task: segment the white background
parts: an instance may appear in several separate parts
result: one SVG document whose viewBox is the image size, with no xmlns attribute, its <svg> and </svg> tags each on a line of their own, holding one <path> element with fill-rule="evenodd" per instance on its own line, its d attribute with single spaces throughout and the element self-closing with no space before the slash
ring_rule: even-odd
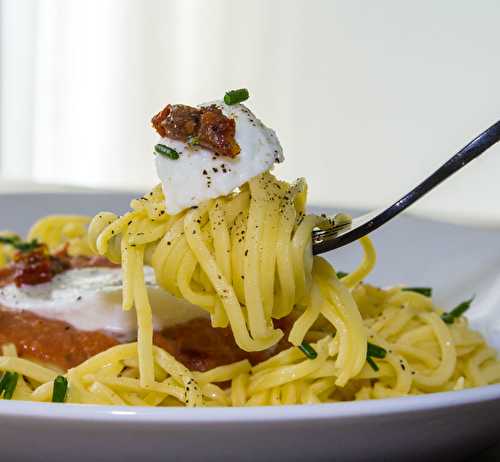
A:
<svg viewBox="0 0 500 462">
<path fill-rule="evenodd" d="M 149 189 L 156 181 L 151 158 L 155 136 L 149 125 L 150 117 L 169 102 L 196 103 L 221 97 L 228 88 L 249 87 L 252 96 L 247 105 L 281 137 L 287 161 L 277 172 L 287 178 L 307 176 L 313 202 L 368 207 L 383 205 L 422 179 L 478 133 L 500 118 L 500 2 L 493 0 L 392 1 L 248 0 L 1 0 L 0 131 L 0 181 L 16 179 L 94 187 Z M 500 145 L 496 147 L 416 206 L 415 212 L 448 219 L 500 225 Z"/>
</svg>

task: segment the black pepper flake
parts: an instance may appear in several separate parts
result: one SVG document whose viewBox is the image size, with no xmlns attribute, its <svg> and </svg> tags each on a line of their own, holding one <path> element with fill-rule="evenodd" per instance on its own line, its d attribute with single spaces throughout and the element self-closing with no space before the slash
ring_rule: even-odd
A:
<svg viewBox="0 0 500 462">
<path fill-rule="evenodd" d="M 209 173 L 205 170 L 203 170 L 202 174 L 205 175 L 207 175 Z"/>
<path fill-rule="evenodd" d="M 248 249 L 246 250 L 245 251 L 244 255 L 247 256 L 248 254 Z"/>
<path fill-rule="evenodd" d="M 82 296 L 78 296 L 76 300 L 78 301 L 82 300 Z"/>
</svg>

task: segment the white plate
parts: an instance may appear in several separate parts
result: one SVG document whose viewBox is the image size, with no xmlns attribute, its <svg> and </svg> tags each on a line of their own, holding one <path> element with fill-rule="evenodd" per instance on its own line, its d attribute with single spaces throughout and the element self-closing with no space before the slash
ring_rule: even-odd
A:
<svg viewBox="0 0 500 462">
<path fill-rule="evenodd" d="M 0 448 L 3 460 L 38 460 L 65 461 L 114 460 L 122 462 L 144 460 L 206 461 L 231 459 L 235 461 L 306 460 L 372 461 L 381 460 L 463 460 L 498 442 L 500 423 L 500 384 L 466 391 L 387 400 L 305 406 L 250 408 L 160 409 L 0 402 Z M 449 307 L 474 293 L 478 296 L 469 314 L 474 326 L 479 328 L 496 347 L 500 349 L 500 232 L 467 228 L 404 217 L 387 225 L 373 236 L 379 255 L 379 263 L 370 281 L 383 285 L 399 283 L 434 287 L 436 298 L 443 306 Z M 88 194 L 72 193 L 67 195 L 49 194 L 13 194 L 0 197 L 0 229 L 10 228 L 23 233 L 36 218 L 49 213 L 93 213 L 98 210 L 126 211 L 131 196 L 123 194 Z M 328 255 L 338 269 L 348 270 L 354 267 L 360 256 L 359 250 L 351 246 Z"/>
</svg>

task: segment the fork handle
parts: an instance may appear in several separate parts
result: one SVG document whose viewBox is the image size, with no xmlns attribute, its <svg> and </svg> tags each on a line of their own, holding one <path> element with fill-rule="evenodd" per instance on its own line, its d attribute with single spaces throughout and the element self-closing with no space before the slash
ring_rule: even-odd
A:
<svg viewBox="0 0 500 462">
<path fill-rule="evenodd" d="M 315 243 L 313 247 L 313 254 L 320 254 L 338 248 L 362 237 L 378 228 L 403 211 L 438 185 L 484 152 L 500 140 L 500 121 L 497 122 L 484 131 L 452 157 L 421 183 L 393 204 L 363 224 L 332 239 L 327 239 L 322 242 Z"/>
<path fill-rule="evenodd" d="M 432 174 L 394 204 L 392 205 L 397 207 L 387 219 L 391 218 L 407 208 L 408 207 L 453 174 L 462 168 L 480 155 L 500 140 L 500 121 L 498 121 L 480 134 L 440 167 Z"/>
</svg>

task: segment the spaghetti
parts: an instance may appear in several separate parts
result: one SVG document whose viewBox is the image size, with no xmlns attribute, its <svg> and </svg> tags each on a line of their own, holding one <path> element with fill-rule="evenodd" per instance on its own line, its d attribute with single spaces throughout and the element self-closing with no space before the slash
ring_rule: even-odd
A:
<svg viewBox="0 0 500 462">
<path fill-rule="evenodd" d="M 168 406 L 236 406 L 300 404 L 383 398 L 455 390 L 500 382 L 500 363 L 479 333 L 470 329 L 464 316 L 445 322 L 429 296 L 399 287 L 383 290 L 362 282 L 375 265 L 376 255 L 369 238 L 360 240 L 365 256 L 356 270 L 339 278 L 332 266 L 321 257 L 312 257 L 310 236 L 313 228 L 325 224 L 322 218 L 305 214 L 306 186 L 303 179 L 291 184 L 276 180 L 270 173 L 264 173 L 245 184 L 234 193 L 208 201 L 175 215 L 166 213 L 163 190 L 159 185 L 147 195 L 131 202 L 131 211 L 120 217 L 108 212 L 97 214 L 88 225 L 88 248 L 85 243 L 88 219 L 74 216 L 46 218 L 34 226 L 29 236 L 47 244 L 53 250 L 69 243 L 75 254 L 93 252 L 121 264 L 123 272 L 123 310 L 135 309 L 138 321 L 137 342 L 114 346 L 66 372 L 57 371 L 17 356 L 14 345 L 3 345 L 0 370 L 20 375 L 12 399 L 51 401 L 55 377 L 60 373 L 69 381 L 66 402 L 127 405 Z M 287 337 L 291 347 L 255 365 L 245 360 L 201 372 L 190 371 L 166 351 L 154 345 L 151 309 L 144 279 L 144 264 L 153 267 L 159 285 L 169 292 L 205 309 L 210 315 L 213 329 L 229 326 L 239 348 L 250 352 L 273 348 L 285 334 L 274 325 L 276 320 L 288 316 L 295 320 Z"/>
</svg>

